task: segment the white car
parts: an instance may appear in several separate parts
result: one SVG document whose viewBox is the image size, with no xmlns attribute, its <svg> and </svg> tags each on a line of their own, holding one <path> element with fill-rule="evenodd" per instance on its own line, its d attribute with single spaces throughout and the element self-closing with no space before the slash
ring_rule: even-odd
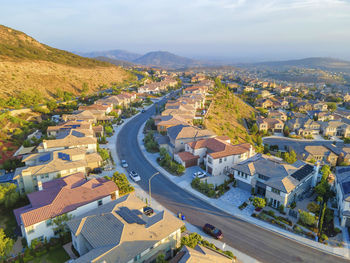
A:
<svg viewBox="0 0 350 263">
<path fill-rule="evenodd" d="M 201 171 L 197 171 L 199 172 L 195 172 L 193 175 L 194 178 L 202 178 L 206 177 L 206 173 Z"/>
<path fill-rule="evenodd" d="M 121 160 L 121 165 L 123 168 L 127 168 L 128 166 L 128 165 L 126 161 L 127 160 Z"/>
<path fill-rule="evenodd" d="M 135 171 L 131 171 L 129 174 L 129 175 L 134 182 L 137 182 L 141 180 L 141 178 Z"/>
</svg>

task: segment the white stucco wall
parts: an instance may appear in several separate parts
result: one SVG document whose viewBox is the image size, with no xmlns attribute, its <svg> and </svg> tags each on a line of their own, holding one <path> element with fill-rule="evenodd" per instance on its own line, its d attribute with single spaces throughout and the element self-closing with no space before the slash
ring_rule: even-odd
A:
<svg viewBox="0 0 350 263">
<path fill-rule="evenodd" d="M 21 225 L 22 232 L 22 236 L 26 238 L 28 244 L 30 244 L 33 239 L 37 238 L 42 236 L 47 238 L 48 240 L 53 237 L 55 236 L 54 233 L 53 228 L 55 227 L 53 223 L 50 227 L 46 225 L 46 220 L 40 222 L 33 225 L 34 227 L 34 232 L 28 234 L 29 230 L 29 226 L 25 228 Z M 98 207 L 98 202 L 100 199 L 95 201 L 94 201 L 79 207 L 76 209 L 68 213 L 68 215 L 72 215 L 73 217 L 82 215 L 83 214 L 89 211 Z M 102 197 L 102 204 L 105 204 L 110 202 L 111 200 L 111 196 L 109 195 L 103 198 Z M 118 191 L 116 191 L 116 197 L 118 197 Z"/>
</svg>

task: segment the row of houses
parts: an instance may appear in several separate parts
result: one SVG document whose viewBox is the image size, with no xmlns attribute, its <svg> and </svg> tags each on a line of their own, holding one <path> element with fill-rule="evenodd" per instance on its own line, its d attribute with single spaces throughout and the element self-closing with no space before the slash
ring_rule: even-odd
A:
<svg viewBox="0 0 350 263">
<path fill-rule="evenodd" d="M 118 188 L 114 182 L 101 178 L 90 178 L 86 176 L 87 170 L 92 169 L 101 165 L 101 158 L 96 151 L 96 133 L 100 134 L 101 130 L 93 129 L 98 126 L 92 121 L 75 119 L 47 129 L 48 135 L 56 138 L 51 140 L 44 140 L 35 153 L 24 156 L 23 160 L 25 167 L 16 170 L 16 178 L 19 184 L 27 194 L 30 204 L 14 210 L 15 217 L 23 236 L 29 245 L 35 240 L 43 242 L 59 236 L 62 229 L 58 227 L 57 219 L 64 222 L 72 238 L 72 245 L 79 255 L 75 262 L 154 262 L 159 254 L 164 254 L 166 259 L 173 257 L 181 244 L 181 228 L 185 225 L 182 221 L 166 211 L 159 211 L 155 209 L 152 215 L 147 214 L 143 208 L 147 205 L 133 194 L 120 197 Z M 199 246 L 193 250 L 185 246 L 171 262 L 190 262 L 197 259 L 206 260 L 216 260 L 220 262 L 232 262 L 231 259 L 210 249 Z"/>
<path fill-rule="evenodd" d="M 88 180 L 87 176 L 89 172 L 103 165 L 103 161 L 97 150 L 97 139 L 104 135 L 103 123 L 112 121 L 114 117 L 107 115 L 118 106 L 126 106 L 136 99 L 136 95 L 132 93 L 124 93 L 108 97 L 98 100 L 93 105 L 81 106 L 74 113 L 61 115 L 63 122 L 47 128 L 47 135 L 49 139 L 45 139 L 28 154 L 22 155 L 22 162 L 26 165 L 16 169 L 14 178 L 17 182 L 19 191 L 27 194 L 31 204 L 14 211 L 23 236 L 29 245 L 33 239 L 45 240 L 57 236 L 55 230 L 54 219 L 65 214 L 75 217 L 112 200 L 116 200 L 118 196 L 118 189 L 114 183 L 101 179 L 94 179 Z"/>
<path fill-rule="evenodd" d="M 138 93 L 145 94 L 156 94 L 167 91 L 168 87 L 172 88 L 177 86 L 178 82 L 175 78 L 170 77 L 166 76 L 162 81 L 158 82 L 153 82 L 145 85 L 138 88 Z"/>
</svg>

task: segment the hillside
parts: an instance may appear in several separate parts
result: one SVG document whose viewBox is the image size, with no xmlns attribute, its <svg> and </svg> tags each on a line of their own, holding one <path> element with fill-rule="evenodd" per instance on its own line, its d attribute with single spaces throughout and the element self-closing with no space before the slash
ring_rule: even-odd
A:
<svg viewBox="0 0 350 263">
<path fill-rule="evenodd" d="M 134 60 L 135 63 L 144 65 L 161 67 L 172 68 L 185 68 L 191 66 L 199 65 L 200 63 L 194 60 L 176 55 L 169 52 L 163 51 L 153 51 L 155 52 L 150 52 Z"/>
<path fill-rule="evenodd" d="M 124 60 L 115 59 L 103 56 L 97 56 L 99 57 L 94 57 L 94 59 L 101 61 L 108 62 L 115 65 L 125 67 L 130 67 L 135 66 L 135 64 Z"/>
<path fill-rule="evenodd" d="M 36 90 L 46 97 L 51 97 L 55 94 L 57 89 L 59 89 L 77 94 L 81 91 L 82 85 L 84 82 L 88 84 L 90 91 L 97 90 L 99 85 L 108 84 L 115 82 L 121 82 L 134 77 L 124 70 L 109 63 L 82 57 L 63 50 L 56 49 L 40 43 L 31 37 L 22 32 L 0 25 L 0 98 L 7 98 L 11 96 L 15 96 L 21 92 Z"/>
<path fill-rule="evenodd" d="M 102 57 L 106 57 L 112 59 L 127 61 L 131 62 L 138 58 L 142 56 L 142 55 L 135 53 L 123 50 L 117 49 L 118 50 L 101 51 L 85 52 L 87 53 L 81 52 L 76 52 L 77 54 L 82 56 L 91 58 Z"/>
<path fill-rule="evenodd" d="M 319 57 L 313 57 L 311 58 L 306 58 L 297 60 L 277 61 L 266 62 L 256 63 L 253 65 L 257 66 L 277 68 L 285 68 L 296 67 L 312 69 L 319 69 L 339 72 L 343 71 L 344 72 L 350 72 L 350 62 L 348 61 L 333 58 Z"/>
<path fill-rule="evenodd" d="M 245 118 L 249 119 L 254 111 L 254 109 L 248 105 L 239 98 L 232 93 L 224 88 L 220 88 L 214 96 L 205 123 L 206 128 L 214 132 L 218 135 L 226 135 L 230 137 L 232 143 L 238 143 L 247 142 L 247 136 L 249 136 L 245 128 L 243 123 L 243 119 Z"/>
</svg>

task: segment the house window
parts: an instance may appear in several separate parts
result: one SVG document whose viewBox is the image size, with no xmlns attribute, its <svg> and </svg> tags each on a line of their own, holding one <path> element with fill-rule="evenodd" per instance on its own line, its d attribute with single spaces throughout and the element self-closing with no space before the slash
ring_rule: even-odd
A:
<svg viewBox="0 0 350 263">
<path fill-rule="evenodd" d="M 227 157 L 225 157 L 224 159 L 225 163 L 227 161 Z"/>
<path fill-rule="evenodd" d="M 264 181 L 268 180 L 268 177 L 260 174 L 258 174 L 258 178 L 264 180 Z"/>
<path fill-rule="evenodd" d="M 141 256 L 139 253 L 138 255 L 134 257 L 134 262 L 137 262 L 141 257 Z"/>
<path fill-rule="evenodd" d="M 45 175 L 41 175 L 41 179 L 44 179 Z"/>
<path fill-rule="evenodd" d="M 52 219 L 48 219 L 47 221 L 46 219 L 46 226 L 51 226 L 52 224 Z"/>
<path fill-rule="evenodd" d="M 222 158 L 220 158 L 219 161 L 219 163 L 222 163 Z"/>
<path fill-rule="evenodd" d="M 212 164 L 212 158 L 210 157 L 208 157 L 208 163 L 211 164 Z"/>
<path fill-rule="evenodd" d="M 98 200 L 98 206 L 100 206 L 104 203 L 103 202 L 102 200 Z"/>
<path fill-rule="evenodd" d="M 274 188 L 273 187 L 271 191 L 276 194 L 280 195 L 280 190 Z"/>
</svg>

